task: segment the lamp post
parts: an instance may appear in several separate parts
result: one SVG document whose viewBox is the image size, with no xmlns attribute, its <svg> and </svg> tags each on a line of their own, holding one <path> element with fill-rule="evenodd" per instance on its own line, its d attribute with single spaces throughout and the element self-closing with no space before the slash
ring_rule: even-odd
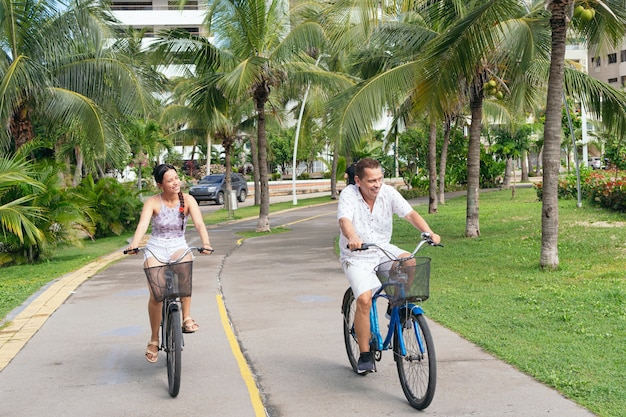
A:
<svg viewBox="0 0 626 417">
<path fill-rule="evenodd" d="M 293 155 L 292 164 L 292 189 L 293 205 L 297 205 L 296 184 L 297 169 L 296 168 L 296 159 L 299 136 L 303 114 L 305 106 L 307 100 L 310 87 L 310 82 L 308 82 L 302 102 L 297 123 L 295 135 Z M 330 56 L 325 54 L 321 54 L 316 60 L 315 65 L 317 67 L 322 57 Z"/>
</svg>

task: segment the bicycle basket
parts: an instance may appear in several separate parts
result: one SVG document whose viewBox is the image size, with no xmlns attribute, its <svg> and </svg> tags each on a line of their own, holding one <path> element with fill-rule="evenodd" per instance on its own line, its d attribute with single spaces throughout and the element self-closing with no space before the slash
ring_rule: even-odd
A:
<svg viewBox="0 0 626 417">
<path fill-rule="evenodd" d="M 193 261 L 189 261 L 171 265 L 164 265 L 146 268 L 144 270 L 149 284 L 150 290 L 155 300 L 159 302 L 167 298 L 186 297 L 191 296 L 192 288 L 192 269 Z M 173 272 L 170 274 L 165 272 L 169 271 Z M 171 275 L 171 279 L 168 279 L 168 275 Z"/>
<path fill-rule="evenodd" d="M 399 305 L 407 302 L 420 300 L 425 302 L 429 297 L 430 258 L 426 257 L 415 258 L 416 265 L 407 265 L 407 262 L 393 261 L 388 261 L 380 264 L 374 269 L 377 275 L 382 284 L 383 288 L 389 299 L 389 302 L 393 305 Z"/>
</svg>

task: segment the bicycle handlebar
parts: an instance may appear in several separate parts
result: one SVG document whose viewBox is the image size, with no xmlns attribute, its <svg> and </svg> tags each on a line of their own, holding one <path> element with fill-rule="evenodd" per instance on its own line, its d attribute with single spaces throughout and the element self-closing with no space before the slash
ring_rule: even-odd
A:
<svg viewBox="0 0 626 417">
<path fill-rule="evenodd" d="M 443 245 L 434 242 L 429 234 L 431 233 L 423 232 L 421 234 L 421 240 L 418 244 L 415 249 L 411 254 L 411 257 L 415 256 L 416 253 L 420 250 L 423 245 L 427 243 L 431 246 L 436 246 L 443 247 Z M 351 251 L 360 251 L 367 250 L 370 248 L 377 248 L 381 250 L 391 259 L 393 258 L 387 251 L 377 244 L 373 243 L 362 243 L 361 248 L 354 249 Z"/>
<path fill-rule="evenodd" d="M 122 252 L 125 254 L 136 254 L 141 251 L 146 251 L 150 252 L 155 259 L 159 262 L 163 264 L 174 264 L 178 263 L 188 254 L 194 250 L 196 250 L 200 253 L 208 252 L 210 254 L 214 252 L 214 249 L 208 249 L 201 247 L 189 246 L 176 260 L 172 261 L 166 262 L 162 260 L 147 247 L 140 247 L 131 249 L 127 249 Z"/>
</svg>

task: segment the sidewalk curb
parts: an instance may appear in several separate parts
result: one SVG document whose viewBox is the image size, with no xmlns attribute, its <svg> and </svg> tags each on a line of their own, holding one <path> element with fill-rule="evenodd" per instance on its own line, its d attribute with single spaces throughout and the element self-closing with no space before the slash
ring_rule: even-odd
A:
<svg viewBox="0 0 626 417">
<path fill-rule="evenodd" d="M 124 256 L 120 250 L 108 255 L 103 256 L 71 273 L 66 274 L 55 281 L 32 301 L 12 320 L 8 326 L 0 331 L 0 372 L 4 369 L 14 357 L 57 309 L 82 283 L 112 263 L 117 261 Z"/>
</svg>

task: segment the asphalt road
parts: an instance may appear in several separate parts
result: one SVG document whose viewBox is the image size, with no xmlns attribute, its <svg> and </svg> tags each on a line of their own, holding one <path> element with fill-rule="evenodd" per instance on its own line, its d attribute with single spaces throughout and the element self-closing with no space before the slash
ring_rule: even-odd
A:
<svg viewBox="0 0 626 417">
<path fill-rule="evenodd" d="M 0 374 L 0 416 L 150 416 L 174 413 L 187 416 L 375 416 L 413 416 L 416 412 L 404 399 L 391 354 L 385 353 L 376 373 L 364 377 L 353 374 L 347 359 L 342 337 L 341 298 L 347 285 L 333 248 L 337 231 L 335 202 L 324 205 L 271 214 L 272 226 L 286 225 L 292 232 L 240 241 L 237 230 L 253 230 L 257 219 L 225 224 L 209 229 L 216 252 L 209 256 L 196 256 L 192 313 L 201 327 L 197 334 L 185 335 L 181 392 L 175 400 L 168 396 L 164 353 L 157 364 L 149 364 L 142 355 L 149 336 L 146 307 L 148 292 L 139 257 L 122 257 L 66 294 Z M 547 387 L 498 360 L 444 328 L 431 322 L 438 359 L 438 387 L 432 404 L 422 415 L 455 417 L 466 416 L 562 416 L 573 417 L 593 415 Z M 197 243 L 196 233 L 189 231 L 190 244 Z"/>
</svg>

